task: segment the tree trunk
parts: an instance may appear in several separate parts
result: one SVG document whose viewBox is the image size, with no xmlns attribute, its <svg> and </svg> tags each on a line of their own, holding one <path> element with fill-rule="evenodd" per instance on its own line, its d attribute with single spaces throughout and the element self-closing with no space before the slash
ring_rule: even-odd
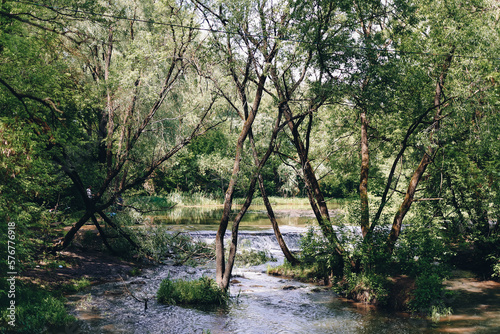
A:
<svg viewBox="0 0 500 334">
<path fill-rule="evenodd" d="M 428 165 L 432 161 L 437 149 L 432 146 L 433 142 L 424 154 L 420 163 L 413 174 L 411 179 L 403 201 L 394 218 L 392 227 L 387 242 L 387 248 L 388 254 L 392 254 L 396 243 L 401 231 L 402 223 L 405 216 L 410 209 L 418 184 Z M 452 47 L 450 54 L 445 60 L 442 71 L 437 81 L 435 89 L 434 102 L 433 104 L 436 111 L 434 118 L 434 126 L 430 136 L 432 142 L 432 136 L 439 128 L 442 106 L 441 98 L 445 80 L 452 60 L 455 47 Z"/>
<path fill-rule="evenodd" d="M 431 158 L 426 152 L 419 165 L 415 171 L 411 179 L 403 201 L 394 218 L 392 228 L 388 238 L 387 245 L 388 253 L 392 254 L 396 242 L 400 234 L 401 230 L 402 222 L 405 216 L 409 210 L 413 201 L 414 196 L 419 182 L 426 169 L 427 165 L 431 162 Z"/>
<path fill-rule="evenodd" d="M 285 257 L 292 265 L 296 265 L 300 263 L 293 255 L 288 248 L 285 242 L 281 233 L 275 216 L 273 211 L 272 206 L 269 200 L 265 188 L 263 178 L 259 171 L 258 176 L 259 187 L 267 212 L 267 214 L 271 222 L 276 238 L 281 249 Z M 282 116 L 282 112 L 279 112 L 270 143 L 267 151 L 262 160 L 260 162 L 259 160 L 252 131 L 250 131 L 249 136 L 252 148 L 255 164 L 260 170 L 267 161 L 274 149 L 275 143 L 276 138 L 280 129 L 280 124 Z"/>
<path fill-rule="evenodd" d="M 366 112 L 362 110 L 361 115 L 361 163 L 360 184 L 359 188 L 360 194 L 361 216 L 361 229 L 363 238 L 365 238 L 369 230 L 370 225 L 369 216 L 368 189 L 367 191 L 368 184 L 369 162 L 368 135 L 367 133 L 368 123 L 366 116 Z"/>
<path fill-rule="evenodd" d="M 74 238 L 74 237 L 79 230 L 90 218 L 93 214 L 94 213 L 86 212 L 85 213 L 79 220 L 76 224 L 72 226 L 70 230 L 66 233 L 63 239 L 52 246 L 51 251 L 54 252 L 60 251 L 64 249 L 69 246 Z"/>
<path fill-rule="evenodd" d="M 238 238 L 238 231 L 241 220 L 245 214 L 251 204 L 255 192 L 255 188 L 257 181 L 257 175 L 252 178 L 245 202 L 239 212 L 234 221 L 232 226 L 231 241 L 227 264 L 223 273 L 222 277 L 222 281 L 220 285 L 223 289 L 228 289 L 232 271 L 234 264 L 237 250 Z"/>
<path fill-rule="evenodd" d="M 224 238 L 227 228 L 233 200 L 234 191 L 238 176 L 243 145 L 254 121 L 256 112 L 255 113 L 253 108 L 245 122 L 237 142 L 236 151 L 232 174 L 226 191 L 222 216 L 216 236 L 215 240 L 216 250 L 216 283 L 223 289 L 227 289 L 228 287 L 225 282 L 224 276 L 230 274 L 230 272 L 226 272 L 225 264 L 224 245 Z M 232 237 L 237 240 L 237 235 Z M 255 102 L 260 99 L 259 97 Z"/>
<path fill-rule="evenodd" d="M 287 246 L 280 231 L 279 226 L 273 211 L 271 203 L 270 203 L 265 190 L 262 176 L 259 173 L 259 186 L 264 203 L 266 207 L 267 213 L 272 225 L 276 238 L 281 249 L 284 255 L 288 262 L 289 262 L 293 265 L 298 265 L 300 262 L 290 251 Z"/>
</svg>

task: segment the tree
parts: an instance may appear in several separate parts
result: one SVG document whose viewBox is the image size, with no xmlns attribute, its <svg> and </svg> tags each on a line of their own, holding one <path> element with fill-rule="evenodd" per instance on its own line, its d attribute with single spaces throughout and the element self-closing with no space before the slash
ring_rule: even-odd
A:
<svg viewBox="0 0 500 334">
<path fill-rule="evenodd" d="M 240 1 L 227 4 L 196 1 L 209 26 L 214 31 L 213 38 L 215 49 L 222 53 L 222 58 L 227 64 L 226 72 L 232 83 L 236 92 L 238 103 L 234 102 L 229 92 L 222 87 L 220 83 L 216 83 L 225 99 L 238 114 L 243 122 L 236 146 L 234 163 L 231 177 L 225 196 L 223 213 L 216 237 L 217 284 L 224 289 L 228 288 L 237 248 L 237 244 L 239 223 L 252 201 L 257 181 L 264 200 L 278 242 L 286 257 L 293 263 L 298 262 L 288 249 L 282 237 L 270 203 L 268 199 L 261 171 L 274 149 L 276 137 L 281 129 L 281 110 L 278 114 L 267 150 L 260 159 L 258 154 L 252 128 L 264 96 L 267 90 L 266 85 L 269 75 L 269 69 L 279 50 L 279 36 L 286 28 L 289 21 L 286 4 L 272 4 L 266 1 L 261 1 L 254 3 L 246 1 Z M 224 251 L 224 238 L 227 228 L 236 184 L 239 177 L 241 160 L 245 141 L 249 138 L 255 166 L 246 195 L 246 199 L 232 226 L 232 237 L 228 260 L 226 266 Z M 224 32 L 224 36 L 219 36 L 220 31 Z"/>
<path fill-rule="evenodd" d="M 196 137 L 202 134 L 221 121 L 216 118 L 208 125 L 207 116 L 213 112 L 216 96 L 210 94 L 210 88 L 193 79 L 198 78 L 195 50 L 198 45 L 193 13 L 186 7 L 169 1 L 160 3 L 146 1 L 139 4 L 117 3 L 104 9 L 96 5 L 83 10 L 74 3 L 75 8 L 23 5 L 16 4 L 1 12 L 2 18 L 11 20 L 24 29 L 29 37 L 16 36 L 15 42 L 6 46 L 2 52 L 17 61 L 29 64 L 30 60 L 16 49 L 30 38 L 35 39 L 42 34 L 50 38 L 53 47 L 34 49 L 42 56 L 36 69 L 46 68 L 49 72 L 37 83 L 28 71 L 24 76 L 28 81 L 18 81 L 15 71 L 1 81 L 4 93 L 17 103 L 12 103 L 19 112 L 16 121 L 22 131 L 34 133 L 40 148 L 37 154 L 47 161 L 53 161 L 70 181 L 84 204 L 82 217 L 53 249 L 57 250 L 68 247 L 76 232 L 91 218 L 106 243 L 106 237 L 97 220 L 96 214 L 137 248 L 137 243 L 104 212 L 120 195 L 146 181 L 160 165 L 169 159 Z M 151 20 L 124 20 L 122 12 L 134 17 L 147 15 Z M 190 96 L 190 105 L 183 103 L 185 92 L 197 90 L 196 97 Z M 85 189 L 91 184 L 93 189 L 93 197 L 89 198 Z M 64 88 L 59 88 L 58 83 L 70 83 Z M 21 66 L 17 68 L 25 71 L 27 67 Z"/>
</svg>

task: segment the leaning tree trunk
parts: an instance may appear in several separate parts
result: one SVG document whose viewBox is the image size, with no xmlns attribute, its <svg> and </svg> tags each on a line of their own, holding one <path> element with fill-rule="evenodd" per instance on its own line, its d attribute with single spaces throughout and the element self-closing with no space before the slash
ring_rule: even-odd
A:
<svg viewBox="0 0 500 334">
<path fill-rule="evenodd" d="M 432 160 L 429 154 L 425 153 L 419 165 L 415 171 L 411 179 L 403 201 L 394 218 L 392 228 L 388 238 L 387 245 L 388 253 L 392 254 L 396 242 L 399 236 L 401 231 L 402 223 L 403 219 L 410 209 L 418 184 L 428 165 Z"/>
<path fill-rule="evenodd" d="M 257 176 L 258 177 L 259 187 L 267 213 L 272 225 L 276 238 L 281 249 L 285 257 L 292 265 L 296 265 L 301 262 L 291 253 L 286 244 L 280 231 L 279 226 L 273 211 L 272 206 L 269 200 L 265 189 L 264 182 L 262 175 L 259 172 Z M 270 143 L 267 151 L 262 160 L 260 162 L 259 160 L 252 131 L 250 131 L 249 136 L 252 148 L 255 164 L 260 170 L 267 161 L 274 149 L 277 136 L 280 129 L 280 124 L 282 116 L 282 112 L 279 112 Z"/>
<path fill-rule="evenodd" d="M 430 145 L 427 149 L 412 176 L 403 201 L 395 215 L 390 233 L 387 240 L 387 250 L 388 254 L 392 254 L 396 243 L 401 232 L 402 222 L 405 216 L 409 211 L 415 195 L 419 181 L 420 181 L 427 167 L 432 161 L 437 149 Z M 453 58 L 455 47 L 453 47 L 449 55 L 445 60 L 442 71 L 436 84 L 433 104 L 436 111 L 434 118 L 434 125 L 433 130 L 430 135 L 432 140 L 432 135 L 439 127 L 441 112 L 443 107 L 441 99 L 445 80 Z"/>
<path fill-rule="evenodd" d="M 241 157 L 243 149 L 243 145 L 246 139 L 256 115 L 255 108 L 253 108 L 248 115 L 238 139 L 232 173 L 227 190 L 226 189 L 223 211 L 221 219 L 215 240 L 216 250 L 216 283 L 223 289 L 227 289 L 230 275 L 230 270 L 226 270 L 225 264 L 224 243 L 224 237 L 228 226 L 235 186 L 237 181 L 240 165 Z M 233 239 L 237 242 L 237 236 L 238 235 L 233 235 Z M 236 224 L 236 234 L 238 229 Z M 262 93 L 260 90 L 260 97 Z M 260 100 L 260 98 L 255 100 Z"/>
<path fill-rule="evenodd" d="M 266 207 L 267 213 L 272 225 L 276 238 L 281 249 L 284 255 L 288 262 L 289 262 L 293 265 L 298 265 L 300 262 L 290 251 L 285 242 L 281 233 L 280 229 L 270 202 L 264 187 L 263 179 L 261 175 L 258 175 L 259 186 L 264 203 Z"/>
<path fill-rule="evenodd" d="M 363 110 L 361 113 L 361 162 L 360 183 L 359 190 L 360 194 L 361 210 L 361 229 L 363 238 L 365 238 L 368 233 L 370 227 L 369 216 L 368 189 L 369 158 L 368 137 L 368 123 L 366 113 L 367 112 Z"/>
</svg>

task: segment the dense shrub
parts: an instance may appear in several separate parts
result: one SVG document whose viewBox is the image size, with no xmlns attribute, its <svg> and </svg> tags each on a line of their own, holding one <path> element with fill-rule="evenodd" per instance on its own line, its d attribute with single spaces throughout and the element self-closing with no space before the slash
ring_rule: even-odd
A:
<svg viewBox="0 0 500 334">
<path fill-rule="evenodd" d="M 438 318 L 442 315 L 447 315 L 451 313 L 451 309 L 444 304 L 444 298 L 447 292 L 444 290 L 442 277 L 435 273 L 424 273 L 416 278 L 416 289 L 412 292 L 413 298 L 409 304 L 409 308 L 411 311 L 425 315 L 430 315 L 434 319 Z"/>
<path fill-rule="evenodd" d="M 335 284 L 333 286 L 334 291 L 351 299 L 362 302 L 384 306 L 386 305 L 389 297 L 390 283 L 388 279 L 384 275 L 363 273 L 359 274 L 351 273 Z"/>
</svg>

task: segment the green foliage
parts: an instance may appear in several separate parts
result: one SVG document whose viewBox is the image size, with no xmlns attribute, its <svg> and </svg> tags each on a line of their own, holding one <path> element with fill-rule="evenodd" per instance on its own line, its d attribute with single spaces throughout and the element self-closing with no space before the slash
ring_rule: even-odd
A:
<svg viewBox="0 0 500 334">
<path fill-rule="evenodd" d="M 223 202 L 222 197 L 217 197 L 217 192 L 216 194 L 207 192 L 181 192 L 176 190 L 164 196 L 170 201 L 177 205 L 192 206 L 197 205 L 195 206 L 212 205 L 219 205 Z"/>
<path fill-rule="evenodd" d="M 318 282 L 328 277 L 328 273 L 326 272 L 324 267 L 322 267 L 316 263 L 301 263 L 298 265 L 293 265 L 286 261 L 285 260 L 284 264 L 277 266 L 273 267 L 269 266 L 266 272 L 271 275 L 288 277 L 303 282 Z"/>
<path fill-rule="evenodd" d="M 91 282 L 86 278 L 83 278 L 79 279 L 72 279 L 68 282 L 62 285 L 60 289 L 65 293 L 75 293 L 81 291 L 85 289 L 91 285 Z"/>
<path fill-rule="evenodd" d="M 33 285 L 17 284 L 16 289 L 16 333 L 24 333 L 29 334 L 44 333 L 49 329 L 65 328 L 63 327 L 76 320 L 74 317 L 68 314 L 64 304 L 64 298 L 57 296 L 57 293 L 52 293 Z M 4 302 L 9 300 L 3 297 L 1 305 L 2 309 L 0 323 L 3 328 L 9 328 L 8 321 L 8 313 L 7 306 Z"/>
<path fill-rule="evenodd" d="M 445 292 L 443 284 L 443 278 L 434 273 L 422 273 L 416 280 L 416 289 L 412 292 L 413 297 L 409 305 L 410 310 L 427 316 L 439 317 L 439 314 L 444 315 L 452 311 L 444 305 Z"/>
<path fill-rule="evenodd" d="M 127 273 L 131 276 L 140 276 L 142 273 L 142 269 L 137 267 L 136 267 L 132 269 Z"/>
<path fill-rule="evenodd" d="M 450 269 L 449 264 L 451 259 L 454 254 L 442 232 L 441 223 L 438 221 L 429 220 L 429 217 L 422 213 L 409 220 L 409 224 L 404 229 L 400 237 L 395 254 L 396 261 L 399 265 L 399 270 L 403 273 L 415 277 L 424 273 L 435 273 L 442 277 L 446 276 Z"/>
<path fill-rule="evenodd" d="M 177 280 L 165 279 L 161 282 L 157 295 L 158 303 L 178 305 L 206 305 L 223 306 L 227 304 L 228 300 L 228 294 L 218 287 L 216 283 L 213 279 L 207 277 L 203 277 L 193 281 L 186 281 L 181 279 Z"/>
<path fill-rule="evenodd" d="M 384 306 L 387 302 L 389 297 L 390 283 L 386 276 L 378 274 L 368 273 L 359 273 L 361 274 L 351 273 L 345 276 L 341 280 L 337 280 L 333 285 L 333 290 L 342 295 L 357 301 Z"/>
<path fill-rule="evenodd" d="M 219 129 L 197 138 L 190 143 L 187 150 L 179 153 L 178 157 L 168 168 L 168 173 L 166 167 L 157 171 L 157 176 L 154 180 L 155 186 L 163 192 L 170 193 L 177 191 L 188 193 L 204 192 L 214 195 L 218 197 L 222 197 L 225 190 L 223 185 L 227 185 L 230 175 L 232 160 L 228 155 L 228 139 L 226 134 Z"/>
<path fill-rule="evenodd" d="M 260 250 L 259 251 L 251 249 L 250 250 L 246 249 L 238 250 L 235 262 L 237 265 L 244 266 L 254 266 L 262 264 L 269 262 L 276 261 L 276 259 L 268 251 Z"/>
<path fill-rule="evenodd" d="M 201 241 L 196 241 L 188 234 L 170 231 L 167 227 L 157 226 L 155 227 L 146 227 L 140 230 L 135 231 L 138 240 L 144 252 L 159 262 L 168 259 L 173 260 L 175 265 L 189 265 L 194 266 L 214 258 L 214 248 Z"/>
<path fill-rule="evenodd" d="M 315 268 L 314 272 L 317 278 L 326 278 L 331 275 L 338 276 L 343 276 L 343 259 L 336 252 L 332 243 L 328 242 L 312 227 L 310 227 L 305 235 L 300 242 L 300 262 L 307 266 Z"/>
<path fill-rule="evenodd" d="M 496 258 L 496 263 L 493 264 L 493 272 L 492 277 L 498 279 L 500 279 L 500 258 Z"/>
</svg>

